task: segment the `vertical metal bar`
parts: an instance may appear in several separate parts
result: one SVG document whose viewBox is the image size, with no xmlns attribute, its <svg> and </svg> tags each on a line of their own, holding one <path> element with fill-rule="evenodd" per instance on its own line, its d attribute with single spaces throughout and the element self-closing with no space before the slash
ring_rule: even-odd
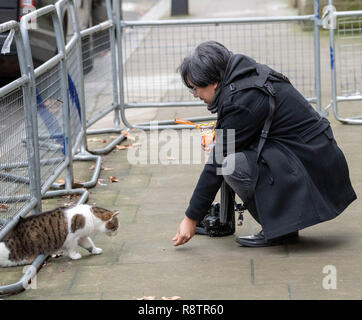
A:
<svg viewBox="0 0 362 320">
<path fill-rule="evenodd" d="M 65 172 L 65 189 L 71 189 L 73 184 L 73 172 L 72 149 L 71 132 L 70 123 L 69 104 L 68 85 L 68 81 L 66 65 L 65 61 L 66 53 L 65 48 L 63 31 L 61 26 L 59 17 L 57 12 L 53 12 L 52 15 L 53 24 L 56 37 L 57 48 L 59 53 L 64 55 L 60 61 L 59 66 L 61 81 L 62 112 L 63 116 L 64 144 L 64 148 L 67 165 Z"/>
<path fill-rule="evenodd" d="M 38 136 L 37 103 L 35 90 L 36 86 L 34 69 L 27 25 L 27 21 L 22 20 L 20 26 L 20 30 L 23 42 L 18 53 L 19 64 L 21 69 L 22 74 L 28 75 L 29 80 L 23 91 L 24 95 L 23 101 L 24 103 L 24 111 L 25 123 L 27 138 L 27 150 L 29 162 L 28 164 L 30 183 L 30 196 L 37 199 L 37 203 L 32 212 L 37 214 L 42 211 L 41 197 L 41 185 L 40 162 L 39 145 Z"/>
<path fill-rule="evenodd" d="M 319 21 L 320 23 L 319 14 L 319 0 L 314 0 L 314 55 L 315 63 L 314 61 L 315 75 L 315 88 L 316 100 L 317 110 L 321 115 L 322 111 L 321 107 L 322 105 L 321 95 L 321 91 L 320 60 L 320 38 Z"/>
<path fill-rule="evenodd" d="M 114 115 L 114 127 L 119 129 L 120 125 L 120 118 L 119 114 L 120 112 L 118 98 L 118 88 L 117 67 L 116 54 L 115 35 L 116 29 L 112 11 L 112 4 L 111 0 L 106 0 L 106 5 L 108 20 L 112 20 L 113 22 L 113 26 L 109 30 L 110 45 L 111 51 L 112 69 L 113 91 L 113 106 L 115 106 Z"/>
<path fill-rule="evenodd" d="M 86 152 L 87 150 L 86 126 L 86 121 L 85 98 L 84 76 L 83 71 L 82 47 L 82 39 L 80 33 L 80 29 L 78 21 L 78 17 L 77 8 L 75 4 L 75 0 L 70 0 L 70 10 L 71 18 L 73 25 L 73 31 L 77 36 L 77 43 L 76 48 L 77 62 L 79 65 L 80 90 L 79 94 L 81 107 L 81 114 L 82 136 L 80 146 L 81 152 Z"/>
<path fill-rule="evenodd" d="M 330 50 L 330 56 L 331 76 L 331 89 L 332 101 L 331 101 L 333 108 L 334 113 L 337 119 L 339 119 L 338 112 L 337 107 L 338 109 L 337 102 L 336 79 L 336 73 L 335 52 L 335 32 L 333 27 L 330 27 L 329 30 Z M 328 0 L 329 7 L 333 5 L 333 0 Z"/>
<path fill-rule="evenodd" d="M 134 127 L 127 120 L 125 116 L 124 90 L 124 85 L 123 78 L 124 74 L 123 63 L 123 48 L 122 44 L 123 38 L 123 27 L 121 22 L 123 19 L 121 10 L 122 4 L 122 0 L 115 0 L 116 4 L 116 21 L 118 52 L 118 62 L 119 94 L 119 100 L 121 117 L 124 124 L 128 127 Z"/>
</svg>

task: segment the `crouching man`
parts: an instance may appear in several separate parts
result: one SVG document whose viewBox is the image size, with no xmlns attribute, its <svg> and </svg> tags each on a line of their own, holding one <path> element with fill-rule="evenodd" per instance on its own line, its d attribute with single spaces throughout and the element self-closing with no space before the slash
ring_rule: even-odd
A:
<svg viewBox="0 0 362 320">
<path fill-rule="evenodd" d="M 250 57 L 240 54 L 234 54 L 221 44 L 213 41 L 199 44 L 192 54 L 184 59 L 179 69 L 184 83 L 196 98 L 203 100 L 211 113 L 217 113 L 216 131 L 222 132 L 223 140 L 217 142 L 211 153 L 211 160 L 205 165 L 186 211 L 186 216 L 181 223 L 173 240 L 175 247 L 184 244 L 194 236 L 197 222 L 202 220 L 207 213 L 221 185 L 225 181 L 243 201 L 248 210 L 261 227 L 259 234 L 242 237 L 235 239 L 241 246 L 259 247 L 283 244 L 298 241 L 298 230 L 338 217 L 356 197 L 350 181 L 348 167 L 344 156 L 335 140 L 328 120 L 320 116 L 297 90 L 292 85 L 286 77 L 265 65 L 258 64 Z M 234 129 L 234 152 L 228 154 L 226 137 L 228 129 Z M 223 161 L 218 161 L 217 148 L 220 142 L 221 146 Z"/>
</svg>

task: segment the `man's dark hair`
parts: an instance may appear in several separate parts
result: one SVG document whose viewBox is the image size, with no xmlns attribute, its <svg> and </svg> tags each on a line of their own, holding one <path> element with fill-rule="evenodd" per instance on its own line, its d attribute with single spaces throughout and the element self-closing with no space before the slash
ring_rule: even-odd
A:
<svg viewBox="0 0 362 320">
<path fill-rule="evenodd" d="M 210 84 L 219 83 L 222 81 L 226 67 L 230 57 L 232 56 L 232 52 L 228 50 L 225 46 L 215 41 L 208 41 L 200 44 L 195 49 L 189 56 L 185 57 L 182 63 L 178 69 L 180 71 L 184 84 L 189 88 L 193 88 L 189 83 L 190 80 L 195 86 L 201 87 L 205 87 Z"/>
</svg>

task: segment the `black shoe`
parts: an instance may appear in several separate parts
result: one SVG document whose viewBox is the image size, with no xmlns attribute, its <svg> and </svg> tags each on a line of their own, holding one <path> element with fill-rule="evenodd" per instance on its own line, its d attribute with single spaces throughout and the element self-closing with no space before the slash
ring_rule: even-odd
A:
<svg viewBox="0 0 362 320">
<path fill-rule="evenodd" d="M 243 246 L 252 247 L 263 247 L 280 245 L 287 244 L 296 243 L 298 240 L 298 231 L 291 233 L 275 238 L 267 240 L 264 235 L 262 230 L 258 234 L 249 236 L 241 237 L 236 238 L 235 241 L 241 245 Z"/>
</svg>

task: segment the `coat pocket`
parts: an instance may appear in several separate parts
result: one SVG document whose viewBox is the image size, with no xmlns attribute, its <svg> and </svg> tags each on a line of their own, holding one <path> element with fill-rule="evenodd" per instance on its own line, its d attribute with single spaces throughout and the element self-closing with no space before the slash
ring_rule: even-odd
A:
<svg viewBox="0 0 362 320">
<path fill-rule="evenodd" d="M 286 147 L 278 143 L 272 146 L 270 144 L 262 153 L 261 159 L 266 162 L 260 161 L 265 167 L 264 173 L 265 172 L 268 178 L 267 180 L 269 184 L 274 184 L 274 178 L 276 178 L 280 175 L 294 175 L 294 176 L 298 174 L 298 168 L 296 163 L 295 156 L 289 151 L 287 147 Z"/>
</svg>

